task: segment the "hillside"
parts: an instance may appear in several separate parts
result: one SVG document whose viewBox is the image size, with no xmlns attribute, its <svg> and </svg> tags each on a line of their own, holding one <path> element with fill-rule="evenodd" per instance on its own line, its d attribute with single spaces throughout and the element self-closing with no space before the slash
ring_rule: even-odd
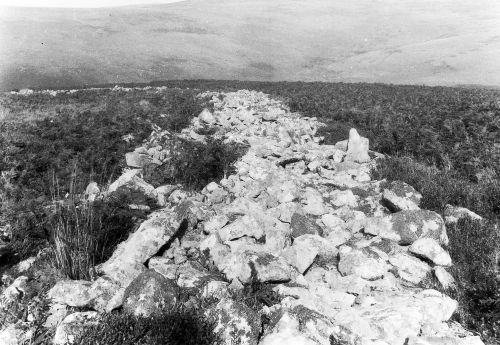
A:
<svg viewBox="0 0 500 345">
<path fill-rule="evenodd" d="M 55 104 L 68 106 L 94 99 L 108 107 L 95 116 L 96 103 L 79 114 L 59 108 L 57 115 L 29 121 L 13 118 L 8 121 L 23 132 L 3 136 L 3 167 L 2 207 L 15 204 L 16 188 L 26 191 L 18 195 L 33 203 L 12 222 L 12 243 L 26 245 L 35 232 L 46 226 L 45 250 L 13 266 L 3 277 L 0 287 L 0 344 L 12 345 L 30 341 L 43 344 L 116 345 L 122 344 L 275 345 L 290 343 L 305 345 L 382 345 L 431 344 L 482 345 L 481 337 L 463 327 L 472 327 L 493 345 L 499 328 L 494 316 L 483 310 L 481 316 L 493 321 L 482 328 L 475 322 L 478 305 L 491 311 L 498 299 L 491 284 L 496 282 L 491 259 L 498 236 L 487 220 L 468 210 L 449 205 L 442 215 L 428 208 L 428 198 L 404 182 L 380 179 L 388 159 L 370 149 L 369 141 L 352 128 L 344 140 L 326 145 L 318 130 L 323 126 L 316 118 L 294 113 L 283 101 L 257 91 L 205 92 L 197 95 L 193 89 L 118 88 L 4 95 L 14 106 L 17 97 L 39 101 L 50 109 Z M 110 181 L 94 179 L 82 190 L 75 179 L 86 179 L 85 168 L 101 168 L 104 160 L 123 155 L 118 162 L 108 161 L 108 167 L 123 166 Z M 52 199 L 36 198 L 36 190 L 52 194 Z M 45 179 L 52 164 L 52 187 Z"/>
<path fill-rule="evenodd" d="M 0 287 L 0 342 L 11 345 L 32 336 L 36 343 L 64 343 L 74 335 L 81 336 L 81 344 L 123 344 L 125 340 L 182 344 L 189 338 L 196 344 L 228 344 L 238 338 L 244 344 L 280 345 L 288 339 L 301 339 L 304 344 L 356 344 L 355 338 L 368 344 L 409 344 L 498 345 L 500 340 L 498 255 L 500 207 L 500 186 L 498 176 L 500 93 L 492 90 L 372 84 L 271 83 L 216 81 L 171 81 L 162 86 L 3 93 L 0 97 L 0 207 L 0 269 L 3 277 Z M 138 302 L 137 296 L 153 296 Z"/>
<path fill-rule="evenodd" d="M 402 84 L 455 85 L 465 84 L 500 85 L 500 29 L 497 24 L 500 8 L 498 1 L 421 1 L 365 0 L 352 2 L 323 0 L 302 1 L 294 0 L 189 0 L 173 4 L 153 6 L 136 6 L 106 9 L 50 9 L 4 8 L 0 10 L 0 89 L 7 90 L 24 88 L 71 87 L 95 84 L 177 79 L 281 80 L 379 82 Z"/>
</svg>

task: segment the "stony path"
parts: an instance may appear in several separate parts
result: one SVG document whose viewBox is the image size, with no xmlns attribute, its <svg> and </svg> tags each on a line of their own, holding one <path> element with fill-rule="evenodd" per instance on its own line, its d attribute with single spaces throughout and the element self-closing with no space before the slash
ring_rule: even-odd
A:
<svg viewBox="0 0 500 345">
<path fill-rule="evenodd" d="M 322 146 L 316 132 L 321 125 L 315 118 L 306 118 L 292 113 L 282 104 L 261 93 L 242 90 L 234 93 L 213 94 L 215 113 L 203 112 L 181 136 L 204 141 L 197 128 L 212 127 L 229 142 L 248 143 L 249 151 L 236 163 L 236 172 L 218 183 L 211 183 L 200 193 L 188 193 L 173 185 L 154 188 L 140 177 L 143 162 L 169 159 L 166 147 L 157 145 L 170 134 L 156 132 L 147 144 L 126 156 L 131 168 L 103 194 L 126 188 L 155 198 L 164 208 L 154 212 L 129 239 L 119 246 L 111 259 L 99 267 L 102 276 L 94 282 L 64 281 L 57 284 L 49 294 L 56 306 L 87 306 L 97 311 L 67 315 L 56 333 L 56 343 L 62 344 L 70 340 L 76 326 L 94 322 L 100 313 L 121 306 L 135 314 L 150 315 L 162 305 L 173 303 L 172 280 L 181 287 L 220 300 L 205 312 L 219 321 L 218 328 L 227 344 L 297 345 L 322 344 L 383 345 L 482 344 L 481 340 L 462 329 L 460 325 L 448 321 L 457 308 L 457 302 L 435 290 L 420 288 L 422 282 L 433 274 L 443 286 L 453 285 L 453 279 L 445 269 L 453 263 L 444 248 L 448 241 L 444 220 L 436 213 L 419 209 L 420 195 L 412 187 L 400 182 L 372 181 L 369 175 L 378 154 L 368 150 L 368 141 L 352 129 L 347 141 Z M 268 284 L 282 296 L 281 303 L 255 310 L 231 298 L 229 291 L 237 291 L 252 281 Z M 225 279 L 201 266 L 196 259 L 204 252 Z M 262 331 L 260 319 L 264 313 L 271 322 Z M 177 229 L 186 222 L 188 231 L 181 235 Z M 169 249 L 159 255 L 167 242 Z"/>
</svg>

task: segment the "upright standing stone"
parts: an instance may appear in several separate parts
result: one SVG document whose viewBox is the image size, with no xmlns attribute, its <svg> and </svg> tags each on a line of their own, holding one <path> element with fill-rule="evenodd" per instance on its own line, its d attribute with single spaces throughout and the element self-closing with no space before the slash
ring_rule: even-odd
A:
<svg viewBox="0 0 500 345">
<path fill-rule="evenodd" d="M 370 157 L 368 153 L 369 147 L 369 139 L 362 137 L 358 134 L 357 130 L 352 127 L 349 133 L 349 138 L 347 148 L 347 153 L 345 157 L 345 161 L 351 161 L 359 163 L 365 163 L 371 161 Z"/>
</svg>

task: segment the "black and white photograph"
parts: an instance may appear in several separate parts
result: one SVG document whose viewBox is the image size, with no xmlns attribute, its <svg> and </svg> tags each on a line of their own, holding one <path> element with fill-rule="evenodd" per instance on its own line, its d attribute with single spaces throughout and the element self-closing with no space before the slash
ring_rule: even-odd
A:
<svg viewBox="0 0 500 345">
<path fill-rule="evenodd" d="M 500 0 L 0 0 L 0 345 L 500 345 Z"/>
</svg>

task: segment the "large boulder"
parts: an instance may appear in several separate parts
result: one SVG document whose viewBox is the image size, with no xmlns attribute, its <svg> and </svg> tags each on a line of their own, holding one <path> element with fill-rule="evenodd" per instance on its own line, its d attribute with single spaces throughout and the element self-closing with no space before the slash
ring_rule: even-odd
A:
<svg viewBox="0 0 500 345">
<path fill-rule="evenodd" d="M 137 316 L 148 317 L 161 314 L 166 309 L 173 307 L 177 301 L 177 286 L 173 281 L 166 278 L 161 274 L 153 270 L 147 270 L 138 276 L 125 290 L 123 306 L 124 311 Z"/>
<path fill-rule="evenodd" d="M 407 245 L 411 244 L 420 238 L 433 238 L 441 244 L 446 245 L 448 244 L 448 239 L 444 222 L 441 216 L 435 212 L 426 210 L 404 210 L 391 215 L 392 231 L 400 237 L 399 244 Z"/>
<path fill-rule="evenodd" d="M 145 270 L 144 264 L 147 260 L 158 252 L 172 237 L 177 231 L 181 225 L 181 221 L 174 211 L 164 210 L 151 214 L 149 219 L 142 223 L 138 229 L 130 235 L 127 240 L 119 244 L 111 258 L 100 266 L 99 270 L 116 281 L 121 283 L 122 286 L 126 286 L 139 274 Z"/>
</svg>

